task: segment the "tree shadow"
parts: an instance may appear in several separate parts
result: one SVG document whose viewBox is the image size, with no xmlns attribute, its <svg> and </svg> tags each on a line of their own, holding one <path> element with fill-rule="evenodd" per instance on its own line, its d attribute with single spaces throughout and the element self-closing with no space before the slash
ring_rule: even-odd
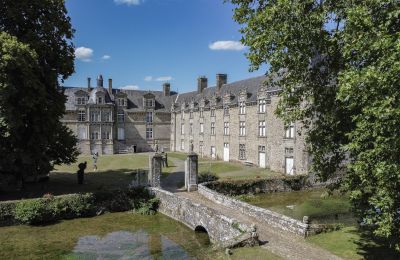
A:
<svg viewBox="0 0 400 260">
<path fill-rule="evenodd" d="M 394 249 L 389 247 L 387 241 L 384 240 L 373 235 L 373 233 L 369 230 L 364 228 L 360 228 L 357 230 L 350 231 L 351 233 L 356 234 L 360 236 L 359 240 L 355 242 L 358 248 L 358 254 L 362 256 L 364 260 L 365 259 L 371 260 L 376 259 L 395 260 L 400 259 L 400 252 L 396 252 Z"/>
<path fill-rule="evenodd" d="M 133 182 L 135 172 L 145 169 L 114 169 L 114 170 L 90 172 L 85 172 L 84 177 L 84 181 L 82 185 L 78 185 L 77 174 L 75 173 L 61 172 L 51 172 L 47 181 L 40 182 L 26 183 L 23 190 L 18 190 L 15 184 L 4 187 L 0 194 L 0 201 L 43 197 L 44 194 L 50 193 L 53 195 L 59 195 L 75 193 L 94 192 L 92 191 L 107 190 L 125 188 Z"/>
</svg>

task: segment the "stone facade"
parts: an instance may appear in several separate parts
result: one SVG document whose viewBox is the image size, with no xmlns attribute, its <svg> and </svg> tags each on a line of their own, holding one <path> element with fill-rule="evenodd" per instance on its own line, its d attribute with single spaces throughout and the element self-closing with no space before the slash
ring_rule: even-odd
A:
<svg viewBox="0 0 400 260">
<path fill-rule="evenodd" d="M 284 125 L 283 121 L 276 116 L 274 112 L 279 101 L 279 89 L 265 84 L 267 77 L 262 76 L 228 84 L 226 83 L 227 77 L 223 74 L 217 74 L 217 87 L 207 88 L 204 78 L 199 78 L 199 84 L 197 92 L 181 93 L 176 99 L 171 109 L 171 151 L 190 152 L 190 143 L 193 143 L 193 150 L 202 157 L 221 159 L 225 161 L 240 161 L 244 163 L 253 165 L 292 175 L 308 173 L 309 165 L 309 156 L 307 152 L 303 135 L 299 135 L 298 130 L 300 125 L 296 122 L 288 126 Z"/>
<path fill-rule="evenodd" d="M 103 87 L 103 79 L 101 75 L 97 78 L 97 87 L 93 88 L 90 85 L 90 77 L 88 80 L 88 85 L 86 88 L 64 87 L 64 92 L 67 97 L 66 109 L 66 113 L 62 121 L 66 125 L 75 133 L 79 141 L 78 146 L 82 154 L 91 154 L 97 152 L 100 154 L 108 154 L 132 152 L 142 152 L 153 151 L 156 143 L 160 151 L 167 151 L 170 146 L 170 108 L 173 98 L 170 92 L 170 84 L 165 82 L 163 91 L 150 91 L 128 90 L 112 89 L 112 81 L 110 78 L 108 89 Z"/>
<path fill-rule="evenodd" d="M 102 76 L 97 79 L 97 88 L 91 88 L 89 80 L 87 88 L 64 88 L 68 99 L 66 106 L 67 112 L 62 121 L 79 137 L 79 147 L 82 153 L 89 154 L 97 151 L 101 154 L 109 154 L 128 151 L 135 152 L 153 151 L 157 142 L 160 151 L 169 150 L 190 153 L 191 149 L 201 157 L 207 157 L 229 161 L 238 161 L 291 175 L 308 173 L 310 158 L 306 150 L 304 136 L 298 133 L 300 126 L 298 122 L 285 126 L 282 120 L 277 117 L 274 112 L 279 101 L 278 96 L 280 89 L 270 82 L 277 82 L 276 78 L 262 76 L 227 84 L 227 74 L 217 74 L 216 87 L 207 87 L 208 81 L 205 77 L 199 77 L 197 91 L 179 94 L 170 92 L 170 83 L 165 83 L 162 91 L 121 90 L 112 88 L 112 83 L 110 79 L 108 89 L 104 88 Z"/>
</svg>

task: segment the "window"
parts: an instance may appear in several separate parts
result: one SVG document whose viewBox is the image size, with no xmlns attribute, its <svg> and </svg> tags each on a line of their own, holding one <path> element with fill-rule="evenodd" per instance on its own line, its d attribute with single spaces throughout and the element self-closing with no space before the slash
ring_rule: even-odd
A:
<svg viewBox="0 0 400 260">
<path fill-rule="evenodd" d="M 192 119 L 193 119 L 193 112 L 191 110 L 189 113 L 189 118 Z"/>
<path fill-rule="evenodd" d="M 147 128 L 146 129 L 146 139 L 152 139 L 153 137 L 153 128 L 149 127 Z"/>
<path fill-rule="evenodd" d="M 102 97 L 98 97 L 98 104 L 102 104 L 102 100 L 103 101 Z"/>
<path fill-rule="evenodd" d="M 181 124 L 181 134 L 184 135 L 185 133 L 184 129 L 185 130 L 184 124 Z"/>
<path fill-rule="evenodd" d="M 82 140 L 86 139 L 86 127 L 84 126 L 78 126 L 78 139 Z"/>
<path fill-rule="evenodd" d="M 124 122 L 125 120 L 125 116 L 124 112 L 118 112 L 117 117 L 117 121 L 120 122 Z"/>
<path fill-rule="evenodd" d="M 86 120 L 86 112 L 84 110 L 80 110 L 78 113 L 78 121 L 83 122 Z"/>
<path fill-rule="evenodd" d="M 265 146 L 259 146 L 258 149 L 259 147 L 259 152 L 265 152 Z"/>
<path fill-rule="evenodd" d="M 146 112 L 146 118 L 145 119 L 146 123 L 152 123 L 153 121 L 153 112 Z"/>
<path fill-rule="evenodd" d="M 292 123 L 291 123 L 287 126 L 285 128 L 285 138 L 292 139 L 294 138 L 295 134 L 295 129 L 293 121 Z"/>
<path fill-rule="evenodd" d="M 125 106 L 126 105 L 125 98 L 119 98 L 117 101 L 118 106 Z"/>
<path fill-rule="evenodd" d="M 261 99 L 259 100 L 259 104 L 258 108 L 260 109 L 258 109 L 259 113 L 265 113 L 266 109 L 266 101 L 265 99 Z"/>
<path fill-rule="evenodd" d="M 193 125 L 194 124 L 190 123 L 189 134 L 192 135 L 193 133 Z"/>
<path fill-rule="evenodd" d="M 102 139 L 108 139 L 106 140 L 110 139 L 110 132 L 103 132 L 102 135 Z"/>
<path fill-rule="evenodd" d="M 239 114 L 245 114 L 246 112 L 246 105 L 244 101 L 241 101 L 239 104 Z"/>
<path fill-rule="evenodd" d="M 225 116 L 229 115 L 229 106 L 225 106 L 224 109 L 224 114 Z"/>
<path fill-rule="evenodd" d="M 240 121 L 239 124 L 239 135 L 241 136 L 245 136 L 246 134 L 245 122 L 244 121 Z"/>
<path fill-rule="evenodd" d="M 245 144 L 239 144 L 239 159 L 241 160 L 245 160 L 246 158 L 246 151 Z"/>
<path fill-rule="evenodd" d="M 210 110 L 211 116 L 211 117 L 215 117 L 215 109 L 214 108 Z"/>
<path fill-rule="evenodd" d="M 203 108 L 200 108 L 199 113 L 200 118 L 203 118 Z"/>
<path fill-rule="evenodd" d="M 200 133 L 204 133 L 204 124 L 202 123 L 200 123 Z"/>
<path fill-rule="evenodd" d="M 184 140 L 181 140 L 181 150 L 184 150 Z"/>
<path fill-rule="evenodd" d="M 204 145 L 203 141 L 200 141 L 199 144 L 199 148 L 201 156 L 203 156 Z"/>
<path fill-rule="evenodd" d="M 98 111 L 92 111 L 91 114 L 91 121 L 94 122 L 100 122 L 100 112 Z"/>
<path fill-rule="evenodd" d="M 118 128 L 118 137 L 117 135 L 118 140 L 125 140 L 125 133 L 124 128 Z"/>
<path fill-rule="evenodd" d="M 76 100 L 77 105 L 82 105 L 86 104 L 86 98 L 84 97 L 78 97 Z"/>
<path fill-rule="evenodd" d="M 259 136 L 261 137 L 265 137 L 266 135 L 266 125 L 265 121 L 259 121 Z"/>
<path fill-rule="evenodd" d="M 224 135 L 229 135 L 229 122 L 224 122 Z"/>
<path fill-rule="evenodd" d="M 145 99 L 145 106 L 148 107 L 153 107 L 154 105 L 153 99 Z"/>
<path fill-rule="evenodd" d="M 91 135 L 91 139 L 94 140 L 98 140 L 99 138 L 99 133 L 97 132 L 92 132 Z"/>
<path fill-rule="evenodd" d="M 184 120 L 185 116 L 183 109 L 181 112 L 181 120 Z"/>
<path fill-rule="evenodd" d="M 215 135 L 215 122 L 211 122 L 211 135 Z"/>
<path fill-rule="evenodd" d="M 110 113 L 108 112 L 103 112 L 102 115 L 102 121 L 105 122 L 110 122 L 111 121 L 110 118 Z"/>
</svg>

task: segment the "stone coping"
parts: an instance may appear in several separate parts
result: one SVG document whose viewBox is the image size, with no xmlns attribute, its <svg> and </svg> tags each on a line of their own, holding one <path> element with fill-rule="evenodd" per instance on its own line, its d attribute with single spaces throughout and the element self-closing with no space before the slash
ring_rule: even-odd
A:
<svg viewBox="0 0 400 260">
<path fill-rule="evenodd" d="M 238 210 L 242 213 L 249 216 L 254 217 L 260 222 L 266 225 L 271 225 L 277 228 L 305 237 L 309 235 L 310 226 L 309 224 L 272 211 L 270 210 L 254 206 L 249 204 L 230 197 L 224 195 L 210 189 L 206 187 L 207 183 L 203 183 L 198 185 L 198 192 L 205 197 L 210 200 L 216 203 L 221 204 L 229 208 L 233 209 Z"/>
</svg>

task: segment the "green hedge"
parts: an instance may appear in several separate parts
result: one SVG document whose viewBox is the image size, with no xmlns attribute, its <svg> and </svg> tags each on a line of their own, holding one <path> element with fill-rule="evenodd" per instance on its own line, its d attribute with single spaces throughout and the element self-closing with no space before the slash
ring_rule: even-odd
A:
<svg viewBox="0 0 400 260">
<path fill-rule="evenodd" d="M 42 224 L 57 221 L 63 219 L 69 219 L 81 217 L 88 217 L 98 215 L 107 212 L 115 212 L 133 210 L 137 210 L 148 202 L 152 197 L 146 188 L 130 188 L 124 190 L 104 191 L 92 193 L 63 195 L 59 196 L 46 195 L 42 198 L 3 202 L 0 203 L 0 226 L 16 224 Z"/>
<path fill-rule="evenodd" d="M 214 181 L 206 184 L 207 187 L 220 193 L 231 196 L 237 196 L 247 194 L 267 193 L 281 191 L 287 191 L 300 190 L 311 186 L 307 175 L 296 175 L 294 176 L 288 176 L 271 179 L 247 180 Z"/>
</svg>

